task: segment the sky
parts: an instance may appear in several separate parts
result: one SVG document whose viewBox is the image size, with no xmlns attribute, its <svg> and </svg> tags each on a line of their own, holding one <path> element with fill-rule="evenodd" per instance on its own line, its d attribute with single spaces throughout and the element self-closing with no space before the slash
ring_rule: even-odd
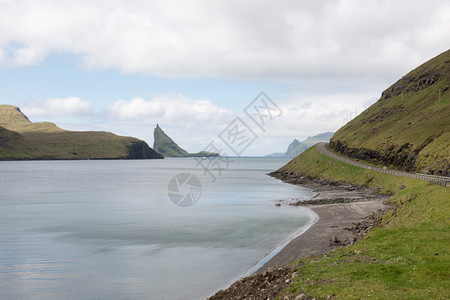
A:
<svg viewBox="0 0 450 300">
<path fill-rule="evenodd" d="M 254 139 L 238 154 L 247 156 L 283 152 L 294 138 L 301 140 L 326 131 L 335 131 L 378 99 L 382 91 L 420 64 L 449 49 L 450 43 L 450 3 L 446 0 L 412 0 L 406 1 L 368 0 L 270 1 L 200 0 L 186 1 L 120 0 L 71 1 L 61 0 L 0 0 L 0 104 L 17 105 L 33 122 L 50 121 L 65 129 L 110 131 L 121 135 L 134 136 L 153 144 L 153 129 L 157 124 L 182 147 L 190 152 L 202 151 L 212 141 L 223 154 L 233 155 L 236 151 L 224 138 L 236 118 L 253 133 Z M 265 114 L 264 127 L 253 119 L 252 108 L 262 107 L 259 96 L 263 91 L 267 103 L 277 108 L 273 114 Z"/>
</svg>

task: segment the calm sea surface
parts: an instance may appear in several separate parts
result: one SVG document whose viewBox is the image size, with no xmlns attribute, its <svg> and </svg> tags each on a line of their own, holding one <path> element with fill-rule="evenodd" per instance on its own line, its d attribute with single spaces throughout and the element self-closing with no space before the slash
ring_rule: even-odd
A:
<svg viewBox="0 0 450 300">
<path fill-rule="evenodd" d="M 293 198 L 310 198 L 313 194 L 308 190 L 284 183 L 265 175 L 286 163 L 287 159 L 261 158 L 233 158 L 229 170 L 224 170 L 215 182 L 198 168 L 194 159 L 99 161 L 48 161 L 0 162 L 0 299 L 202 299 L 225 287 L 246 273 L 266 255 L 312 223 L 316 217 L 308 210 L 300 207 L 274 207 L 275 201 Z M 202 186 L 202 196 L 193 207 L 179 208 L 169 200 L 167 192 L 168 184 L 172 177 L 181 172 L 192 173 L 200 179 Z"/>
</svg>

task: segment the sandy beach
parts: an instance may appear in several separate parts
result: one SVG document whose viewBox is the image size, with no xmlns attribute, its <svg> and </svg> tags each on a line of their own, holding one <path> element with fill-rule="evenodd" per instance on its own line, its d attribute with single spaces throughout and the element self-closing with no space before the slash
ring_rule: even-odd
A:
<svg viewBox="0 0 450 300">
<path fill-rule="evenodd" d="M 354 202 L 317 205 L 306 205 L 319 216 L 318 221 L 311 226 L 308 230 L 288 243 L 285 247 L 260 268 L 256 272 L 262 272 L 273 266 L 281 266 L 305 256 L 322 254 L 331 250 L 330 241 L 334 235 L 340 240 L 350 237 L 352 233 L 344 228 L 350 227 L 352 223 L 357 223 L 362 221 L 365 217 L 378 210 L 384 208 L 383 201 L 385 198 L 362 191 L 349 191 L 345 189 L 335 188 L 328 188 L 321 186 L 310 186 L 307 188 L 312 188 L 319 193 L 314 199 L 317 203 L 334 199 L 349 199 Z"/>
</svg>

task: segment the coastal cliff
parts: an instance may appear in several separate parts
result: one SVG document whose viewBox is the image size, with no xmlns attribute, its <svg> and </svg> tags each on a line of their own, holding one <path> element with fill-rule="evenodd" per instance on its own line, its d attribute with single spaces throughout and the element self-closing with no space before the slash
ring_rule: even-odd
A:
<svg viewBox="0 0 450 300">
<path fill-rule="evenodd" d="M 119 136 L 109 132 L 89 131 L 82 132 L 65 130 L 60 128 L 54 124 L 49 122 L 43 122 L 33 123 L 21 111 L 18 107 L 7 105 L 0 105 L 0 160 L 41 160 L 46 159 L 50 160 L 59 159 L 63 160 L 70 159 L 159 159 L 164 157 L 149 147 L 146 142 L 132 137 Z"/>
</svg>

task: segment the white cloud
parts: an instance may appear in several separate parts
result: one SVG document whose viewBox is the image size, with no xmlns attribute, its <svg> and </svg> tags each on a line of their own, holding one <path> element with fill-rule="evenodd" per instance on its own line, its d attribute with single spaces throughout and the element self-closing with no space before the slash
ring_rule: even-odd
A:
<svg viewBox="0 0 450 300">
<path fill-rule="evenodd" d="M 285 100 L 281 106 L 284 112 L 282 117 L 274 120 L 272 127 L 269 128 L 267 136 L 273 138 L 280 137 L 294 137 L 300 139 L 328 131 L 335 131 L 341 127 L 346 122 L 353 118 L 375 102 L 377 98 L 375 94 L 359 93 L 332 93 L 334 94 L 306 95 L 295 96 Z"/>
<path fill-rule="evenodd" d="M 62 118 L 73 117 L 88 116 L 93 114 L 93 105 L 90 101 L 83 100 L 77 97 L 68 97 L 66 98 L 51 98 L 43 100 L 40 100 L 29 102 L 22 106 L 21 108 L 25 114 L 31 118 L 45 119 L 46 118 Z"/>
<path fill-rule="evenodd" d="M 65 52 L 79 55 L 83 66 L 90 68 L 116 68 L 126 73 L 145 73 L 173 77 L 193 77 L 212 76 L 249 78 L 270 77 L 274 78 L 308 76 L 357 76 L 368 74 L 376 76 L 392 76 L 390 72 L 404 72 L 448 48 L 445 37 L 450 36 L 450 7 L 445 0 L 387 1 L 378 0 L 358 1 L 351 0 L 301 1 L 296 0 L 276 1 L 234 1 L 212 0 L 174 1 L 124 1 L 94 1 L 16 0 L 0 2 L 0 67 L 18 67 L 38 64 L 48 55 L 55 52 Z"/>
<path fill-rule="evenodd" d="M 323 132 L 336 131 L 346 122 L 353 118 L 376 101 L 376 95 L 368 93 L 351 93 L 329 94 L 325 93 L 320 95 L 291 95 L 291 97 L 282 99 L 277 99 L 277 103 L 283 111 L 282 115 L 266 121 L 266 130 L 264 133 L 243 115 L 243 119 L 258 134 L 258 139 L 247 148 L 242 155 L 262 155 L 269 154 L 273 152 L 285 152 L 289 144 L 295 138 L 300 140 L 304 140 L 309 136 L 313 136 Z"/>
<path fill-rule="evenodd" d="M 107 109 L 110 113 L 112 117 L 121 120 L 131 120 L 134 122 L 141 122 L 145 123 L 152 122 L 165 122 L 173 124 L 188 124 L 192 122 L 199 123 L 205 123 L 217 120 L 222 120 L 225 116 L 230 115 L 231 111 L 220 107 L 207 100 L 193 100 L 179 94 L 167 94 L 154 97 L 148 100 L 141 98 L 135 98 L 129 101 L 125 100 L 119 100 L 108 104 Z"/>
</svg>

